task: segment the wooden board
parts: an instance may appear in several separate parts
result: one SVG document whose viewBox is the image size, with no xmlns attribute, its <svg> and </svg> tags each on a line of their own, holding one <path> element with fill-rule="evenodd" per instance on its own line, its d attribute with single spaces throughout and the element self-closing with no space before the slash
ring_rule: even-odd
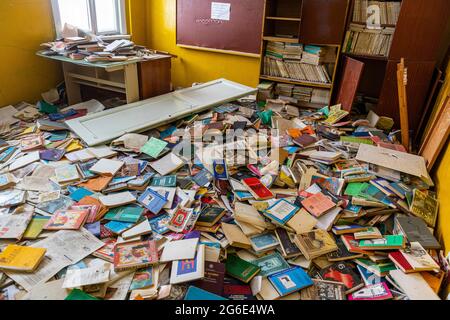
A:
<svg viewBox="0 0 450 320">
<path fill-rule="evenodd" d="M 342 104 L 343 110 L 347 111 L 351 111 L 352 107 L 359 85 L 363 73 L 364 67 L 364 63 L 349 57 L 344 57 L 342 76 L 338 90 L 336 102 Z"/>
<path fill-rule="evenodd" d="M 109 142 L 127 133 L 142 132 L 177 120 L 192 114 L 198 113 L 220 104 L 230 102 L 239 98 L 255 93 L 256 89 L 252 88 L 224 79 L 220 79 L 196 86 L 188 88 L 145 100 L 70 120 L 66 121 L 71 130 L 79 136 L 88 146 L 93 146 Z"/>
<path fill-rule="evenodd" d="M 251 55 L 256 57 L 260 55 L 264 12 L 264 0 L 177 0 L 177 44 L 184 47 L 203 49 L 210 49 L 227 53 Z M 227 3 L 231 4 L 230 19 L 224 20 L 212 19 L 212 2 Z"/>
<path fill-rule="evenodd" d="M 450 134 L 450 96 L 447 96 L 445 101 L 444 106 L 440 111 L 436 119 L 432 124 L 430 128 L 429 133 L 425 138 L 419 153 L 422 156 L 427 160 L 427 169 L 431 170 L 442 149 L 447 141 Z"/>
</svg>

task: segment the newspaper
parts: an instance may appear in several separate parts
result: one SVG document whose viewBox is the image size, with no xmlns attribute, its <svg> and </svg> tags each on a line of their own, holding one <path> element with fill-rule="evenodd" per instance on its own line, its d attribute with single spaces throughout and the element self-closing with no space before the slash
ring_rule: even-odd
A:
<svg viewBox="0 0 450 320">
<path fill-rule="evenodd" d="M 33 274 L 22 274 L 11 272 L 7 272 L 8 276 L 20 285 L 29 292 L 34 286 L 44 283 L 50 279 L 61 270 L 68 266 L 76 263 L 83 259 L 95 251 L 104 246 L 103 242 L 99 240 L 83 227 L 80 231 L 60 231 L 33 245 L 32 247 L 46 248 L 47 252 L 44 259 Z"/>
</svg>

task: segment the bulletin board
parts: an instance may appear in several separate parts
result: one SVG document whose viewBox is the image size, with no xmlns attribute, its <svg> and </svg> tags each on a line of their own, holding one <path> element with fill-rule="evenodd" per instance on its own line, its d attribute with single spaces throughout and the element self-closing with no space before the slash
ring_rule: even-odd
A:
<svg viewBox="0 0 450 320">
<path fill-rule="evenodd" d="M 177 0 L 177 45 L 188 48 L 249 56 L 256 57 L 260 57 L 261 47 L 261 41 L 263 26 L 263 19 L 265 7 L 264 0 Z"/>
</svg>

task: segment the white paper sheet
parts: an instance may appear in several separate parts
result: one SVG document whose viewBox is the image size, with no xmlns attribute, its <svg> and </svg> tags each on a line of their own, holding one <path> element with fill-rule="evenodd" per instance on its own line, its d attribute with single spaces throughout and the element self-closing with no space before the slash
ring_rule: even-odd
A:
<svg viewBox="0 0 450 320">
<path fill-rule="evenodd" d="M 103 242 L 99 240 L 83 227 L 80 231 L 72 231 L 64 230 L 53 234 L 44 240 L 35 243 L 32 247 L 43 248 L 47 248 L 46 256 L 34 273 L 30 274 L 23 274 L 11 272 L 6 272 L 8 276 L 20 285 L 26 290 L 29 291 L 35 286 L 46 282 L 61 270 L 69 265 L 73 265 L 100 248 L 104 246 Z"/>
<path fill-rule="evenodd" d="M 231 10 L 231 3 L 212 2 L 211 5 L 211 19 L 228 21 L 230 20 Z"/>
</svg>

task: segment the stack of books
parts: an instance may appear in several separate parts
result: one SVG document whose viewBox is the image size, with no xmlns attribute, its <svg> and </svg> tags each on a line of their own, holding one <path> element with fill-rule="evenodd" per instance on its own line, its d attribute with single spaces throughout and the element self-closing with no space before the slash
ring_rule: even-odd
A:
<svg viewBox="0 0 450 320">
<path fill-rule="evenodd" d="M 278 42 L 268 42 L 266 54 L 264 61 L 264 75 L 315 83 L 323 83 L 327 84 L 332 82 L 327 65 L 324 63 L 331 63 L 335 61 L 336 55 L 335 50 L 329 50 L 325 47 L 311 46 L 305 46 L 303 50 L 303 45 Z"/>
<path fill-rule="evenodd" d="M 357 24 L 351 24 L 344 41 L 343 52 L 363 55 L 386 56 L 389 54 L 395 30 L 394 28 L 387 27 L 380 29 L 369 29 Z"/>
</svg>

